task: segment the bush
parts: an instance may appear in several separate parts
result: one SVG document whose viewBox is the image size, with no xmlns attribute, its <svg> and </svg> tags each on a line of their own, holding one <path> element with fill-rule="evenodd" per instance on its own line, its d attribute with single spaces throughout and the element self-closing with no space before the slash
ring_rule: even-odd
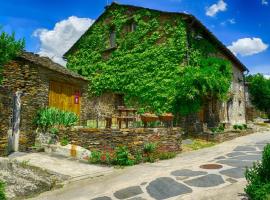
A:
<svg viewBox="0 0 270 200">
<path fill-rule="evenodd" d="M 36 116 L 34 120 L 34 124 L 35 124 L 40 128 L 44 130 L 48 130 L 48 129 L 56 126 L 60 126 L 69 127 L 75 125 L 78 121 L 78 116 L 74 113 L 60 110 L 56 108 L 43 108 L 38 111 Z"/>
<path fill-rule="evenodd" d="M 234 130 L 241 130 L 239 131 L 243 130 L 246 130 L 248 128 L 246 124 L 242 124 L 242 125 L 237 124 L 233 126 Z"/>
<path fill-rule="evenodd" d="M 261 162 L 254 163 L 253 167 L 251 169 L 247 169 L 245 173 L 245 176 L 247 180 L 248 184 L 245 189 L 245 191 L 252 200 L 268 200 L 270 197 L 270 144 L 268 144 L 264 149 L 263 153 L 262 162 L 260 163 Z"/>
<path fill-rule="evenodd" d="M 154 153 L 157 147 L 158 146 L 154 143 L 146 143 L 143 148 L 145 154 L 146 153 L 147 154 Z"/>
<path fill-rule="evenodd" d="M 212 133 L 220 133 L 224 132 L 225 129 L 224 124 L 220 124 L 218 127 L 212 128 L 210 129 Z"/>
<path fill-rule="evenodd" d="M 177 153 L 173 152 L 161 152 L 158 154 L 158 158 L 161 160 L 164 160 L 171 159 L 176 157 Z"/>
<path fill-rule="evenodd" d="M 134 158 L 133 157 L 130 153 L 127 147 L 125 146 L 121 146 L 123 147 L 117 147 L 116 149 L 116 153 L 115 164 L 122 166 L 130 166 L 135 164 Z"/>
<path fill-rule="evenodd" d="M 69 141 L 67 137 L 65 137 L 61 139 L 60 144 L 63 146 L 65 146 L 69 144 Z"/>
<path fill-rule="evenodd" d="M 2 200 L 6 200 L 7 199 L 5 193 L 5 184 L 4 183 L 0 181 L 0 199 Z"/>
</svg>

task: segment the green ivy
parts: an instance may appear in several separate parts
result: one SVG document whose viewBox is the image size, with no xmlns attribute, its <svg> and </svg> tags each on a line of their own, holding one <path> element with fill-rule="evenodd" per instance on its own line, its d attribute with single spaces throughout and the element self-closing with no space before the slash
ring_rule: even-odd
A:
<svg viewBox="0 0 270 200">
<path fill-rule="evenodd" d="M 78 44 L 75 51 L 68 56 L 67 68 L 89 78 L 89 94 L 98 96 L 106 92 L 114 92 L 124 94 L 126 104 L 138 107 L 144 110 L 159 113 L 167 112 L 180 113 L 185 115 L 199 110 L 205 97 L 215 97 L 221 100 L 225 98 L 229 90 L 232 75 L 230 62 L 218 58 L 209 56 L 217 52 L 217 48 L 205 39 L 201 40 L 196 40 L 195 33 L 191 33 L 191 38 L 188 38 L 188 26 L 181 16 L 174 15 L 170 19 L 163 21 L 159 21 L 160 12 L 141 9 L 134 11 L 132 20 L 137 23 L 137 29 L 133 32 L 124 32 L 125 28 L 130 20 L 125 7 L 115 5 L 114 9 L 112 8 L 104 15 L 99 20 L 83 37 Z M 117 47 L 108 58 L 104 59 L 104 54 L 108 53 L 109 40 L 107 39 L 112 28 L 116 31 Z M 109 24 L 104 21 L 109 18 L 112 20 Z"/>
</svg>

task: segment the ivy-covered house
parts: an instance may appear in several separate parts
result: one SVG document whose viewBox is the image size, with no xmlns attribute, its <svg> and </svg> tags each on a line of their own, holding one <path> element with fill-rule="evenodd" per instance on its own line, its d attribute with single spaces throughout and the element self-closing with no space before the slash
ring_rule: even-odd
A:
<svg viewBox="0 0 270 200">
<path fill-rule="evenodd" d="M 176 122 L 190 130 L 201 131 L 204 123 L 213 128 L 219 123 L 238 124 L 246 123 L 245 112 L 244 73 L 247 69 L 235 56 L 231 51 L 225 47 L 200 21 L 190 14 L 167 12 L 132 6 L 114 3 L 106 7 L 105 11 L 64 56 L 67 60 L 67 67 L 90 80 L 89 91 L 94 96 L 99 96 L 108 93 L 120 94 L 126 105 L 136 107 L 142 112 L 154 112 L 158 113 L 173 112 L 177 117 Z"/>
</svg>

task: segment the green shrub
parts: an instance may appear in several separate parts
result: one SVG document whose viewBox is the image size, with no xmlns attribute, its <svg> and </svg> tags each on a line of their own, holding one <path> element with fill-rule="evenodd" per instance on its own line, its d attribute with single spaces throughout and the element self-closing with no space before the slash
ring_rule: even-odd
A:
<svg viewBox="0 0 270 200">
<path fill-rule="evenodd" d="M 233 129 L 236 130 L 238 129 L 238 125 L 233 125 Z"/>
<path fill-rule="evenodd" d="M 217 127 L 215 127 L 210 129 L 212 133 L 220 133 L 224 132 L 225 129 L 224 124 L 221 124 Z"/>
<path fill-rule="evenodd" d="M 164 160 L 171 159 L 176 157 L 177 153 L 173 152 L 161 152 L 158 154 L 158 158 L 161 160 Z"/>
<path fill-rule="evenodd" d="M 144 144 L 143 150 L 145 154 L 146 153 L 147 154 L 154 153 L 157 147 L 158 146 L 154 143 L 148 143 Z"/>
<path fill-rule="evenodd" d="M 65 146 L 69 144 L 69 141 L 67 137 L 65 137 L 61 139 L 60 144 L 63 146 Z"/>
<path fill-rule="evenodd" d="M 44 130 L 48 130 L 48 129 L 56 126 L 60 126 L 69 127 L 75 125 L 78 121 L 78 116 L 74 113 L 60 110 L 56 108 L 43 108 L 39 110 L 38 110 L 37 114 L 34 120 L 34 124 L 38 126 L 40 128 Z"/>
<path fill-rule="evenodd" d="M 89 162 L 93 164 L 99 164 L 101 161 L 101 157 L 102 153 L 99 151 L 97 151 L 93 150 L 92 152 L 91 150 L 91 155 L 89 159 Z"/>
<path fill-rule="evenodd" d="M 244 124 L 242 125 L 245 130 L 249 128 L 248 127 L 247 124 Z"/>
<path fill-rule="evenodd" d="M 238 125 L 238 129 L 241 130 L 243 130 L 244 129 L 242 125 Z"/>
<path fill-rule="evenodd" d="M 245 189 L 245 191 L 251 199 L 252 200 L 268 200 L 270 196 L 270 144 L 268 144 L 264 149 L 261 164 L 260 162 L 254 163 L 253 167 L 249 169 L 246 170 L 245 174 L 248 184 Z"/>
<path fill-rule="evenodd" d="M 59 133 L 59 129 L 54 127 L 50 129 L 49 132 L 53 135 L 58 135 Z"/>
<path fill-rule="evenodd" d="M 135 159 L 135 164 L 138 164 L 142 162 L 143 161 L 143 157 L 142 152 L 137 150 L 135 153 L 135 157 L 134 155 Z"/>
<path fill-rule="evenodd" d="M 6 200 L 7 199 L 5 193 L 5 185 L 1 180 L 0 183 L 0 200 Z"/>
<path fill-rule="evenodd" d="M 129 151 L 127 147 L 125 146 L 121 146 L 123 147 L 117 147 L 116 150 L 116 155 L 115 162 L 117 165 L 124 166 L 130 166 L 135 164 L 135 162 L 133 158 L 132 160 L 132 156 Z"/>
</svg>

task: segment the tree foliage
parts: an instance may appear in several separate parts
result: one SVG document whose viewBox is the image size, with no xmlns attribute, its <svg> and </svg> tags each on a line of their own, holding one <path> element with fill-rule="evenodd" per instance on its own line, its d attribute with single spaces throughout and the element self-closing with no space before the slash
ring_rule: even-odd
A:
<svg viewBox="0 0 270 200">
<path fill-rule="evenodd" d="M 187 34 L 187 25 L 181 16 L 171 16 L 171 18 L 163 21 L 159 21 L 160 12 L 152 11 L 142 9 L 135 11 L 132 20 L 137 25 L 136 31 L 132 32 L 123 31 L 130 22 L 130 18 L 127 14 L 127 10 L 120 6 L 109 11 L 104 15 L 100 19 L 80 41 L 76 47 L 76 51 L 68 55 L 68 60 L 67 67 L 89 78 L 90 82 L 89 87 L 89 92 L 93 95 L 100 95 L 105 92 L 114 92 L 124 94 L 126 104 L 139 107 L 146 111 L 150 111 L 158 113 L 169 112 L 187 114 L 198 111 L 205 96 L 214 96 L 220 99 L 224 99 L 229 90 L 231 79 L 231 66 L 229 62 L 219 58 L 210 57 L 210 54 L 217 52 L 216 47 L 206 40 L 196 40 L 195 35 L 189 40 Z M 112 28 L 116 31 L 116 38 L 117 48 L 111 52 L 108 50 L 109 42 L 107 39 Z M 108 18 L 112 19 L 110 24 L 103 23 Z M 106 57 L 107 53 L 111 55 Z"/>
<path fill-rule="evenodd" d="M 251 96 L 251 100 L 253 105 L 258 109 L 267 113 L 270 118 L 270 80 L 265 78 L 264 77 L 262 74 L 257 74 L 255 75 L 251 75 L 247 77 L 247 82 L 249 83 L 248 88 L 249 86 L 249 92 Z"/>
<path fill-rule="evenodd" d="M 0 85 L 1 83 L 3 78 L 2 75 L 3 66 L 9 61 L 19 54 L 21 50 L 24 48 L 25 44 L 24 40 L 16 40 L 15 38 L 15 34 L 10 35 L 3 31 L 1 31 L 1 26 L 0 29 Z"/>
</svg>

